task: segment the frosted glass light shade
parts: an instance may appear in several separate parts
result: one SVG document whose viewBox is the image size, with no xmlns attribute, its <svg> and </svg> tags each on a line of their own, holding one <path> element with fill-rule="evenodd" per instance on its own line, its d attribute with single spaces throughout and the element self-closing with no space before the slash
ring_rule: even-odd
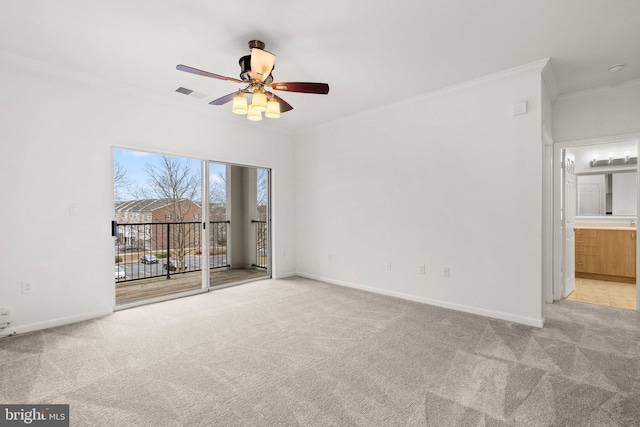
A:
<svg viewBox="0 0 640 427">
<path fill-rule="evenodd" d="M 265 114 L 266 117 L 271 118 L 279 118 L 280 116 L 280 106 L 278 102 L 274 100 L 272 100 L 267 102 L 267 108 Z"/>
<path fill-rule="evenodd" d="M 233 98 L 232 111 L 232 112 L 236 114 L 247 114 L 248 110 L 247 103 L 247 99 L 242 96 L 239 95 Z"/>
<path fill-rule="evenodd" d="M 253 103 L 249 108 L 248 110 L 247 119 L 253 121 L 258 121 L 262 120 L 262 116 L 261 112 L 254 108 Z"/>
<path fill-rule="evenodd" d="M 252 107 L 258 111 L 263 112 L 267 110 L 267 102 L 266 95 L 263 93 L 254 93 L 252 97 Z"/>
</svg>

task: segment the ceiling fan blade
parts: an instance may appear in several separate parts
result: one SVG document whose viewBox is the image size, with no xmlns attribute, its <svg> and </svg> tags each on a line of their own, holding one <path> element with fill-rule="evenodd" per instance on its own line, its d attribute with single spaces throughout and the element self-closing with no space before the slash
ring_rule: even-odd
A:
<svg viewBox="0 0 640 427">
<path fill-rule="evenodd" d="M 280 105 L 280 112 L 283 113 L 289 111 L 293 109 L 293 107 L 281 98 L 274 94 L 270 92 L 265 92 L 269 98 L 269 96 L 272 96 Z"/>
<path fill-rule="evenodd" d="M 224 96 L 209 102 L 210 105 L 223 105 L 233 100 L 233 98 L 239 93 L 236 91 Z"/>
<path fill-rule="evenodd" d="M 329 90 L 329 85 L 325 83 L 294 82 L 281 82 L 279 83 L 272 83 L 271 88 L 275 90 L 279 90 L 293 92 L 309 93 L 320 94 L 328 94 Z"/>
<path fill-rule="evenodd" d="M 242 81 L 237 79 L 216 74 L 201 70 L 191 67 L 184 65 L 180 64 L 176 66 L 176 69 L 182 71 L 194 74 L 217 79 L 229 81 L 237 83 L 243 83 Z"/>
<path fill-rule="evenodd" d="M 275 61 L 275 55 L 269 52 L 265 51 L 261 49 L 253 48 L 251 55 L 251 72 L 254 79 L 263 82 L 270 74 L 273 68 Z"/>
</svg>

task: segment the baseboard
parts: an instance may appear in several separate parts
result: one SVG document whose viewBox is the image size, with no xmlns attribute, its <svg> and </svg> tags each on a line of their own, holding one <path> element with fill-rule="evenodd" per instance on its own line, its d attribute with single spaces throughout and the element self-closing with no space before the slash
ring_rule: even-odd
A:
<svg viewBox="0 0 640 427">
<path fill-rule="evenodd" d="M 104 310 L 98 311 L 60 318 L 49 320 L 43 322 L 33 323 L 12 328 L 11 326 L 1 332 L 0 333 L 0 338 L 18 334 L 22 334 L 26 333 L 75 323 L 93 319 L 106 316 L 113 314 L 113 309 L 106 309 Z"/>
<path fill-rule="evenodd" d="M 296 276 L 296 273 L 294 272 L 286 272 L 288 273 L 277 274 L 273 274 L 272 278 L 275 279 L 282 279 L 290 277 Z"/>
<path fill-rule="evenodd" d="M 296 272 L 297 276 L 361 290 L 403 299 L 426 304 L 454 310 L 479 315 L 486 317 L 509 321 L 535 327 L 542 328 L 544 323 L 544 319 L 531 318 L 512 314 L 490 310 L 443 301 L 397 292 L 372 287 L 323 277 L 302 272 Z"/>
</svg>

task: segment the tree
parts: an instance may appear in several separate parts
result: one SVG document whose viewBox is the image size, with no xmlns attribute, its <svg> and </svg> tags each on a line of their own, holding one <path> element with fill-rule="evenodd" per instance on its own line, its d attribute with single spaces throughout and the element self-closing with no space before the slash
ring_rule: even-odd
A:
<svg viewBox="0 0 640 427">
<path fill-rule="evenodd" d="M 189 161 L 169 156 L 162 156 L 157 164 L 150 163 L 146 164 L 144 170 L 147 176 L 147 186 L 143 189 L 137 189 L 137 193 L 147 199 L 157 199 L 166 201 L 170 209 L 172 222 L 178 223 L 187 222 L 191 219 L 186 216 L 193 213 L 193 202 L 200 199 L 201 180 L 200 171 L 190 167 Z M 175 224 L 170 227 L 169 258 L 173 257 L 177 262 L 177 267 L 180 271 L 185 269 L 184 259 L 188 252 L 197 248 L 190 248 L 189 244 L 195 237 L 195 233 L 199 232 L 200 228 L 182 224 Z"/>
<path fill-rule="evenodd" d="M 182 161 L 178 158 L 166 156 L 162 156 L 158 164 L 147 163 L 144 169 L 147 176 L 147 187 L 142 191 L 148 198 L 165 199 L 172 202 L 177 222 L 182 222 L 190 210 L 182 211 L 178 201 L 183 199 L 194 200 L 199 200 L 201 185 L 200 171 L 191 169 L 187 160 Z"/>
<path fill-rule="evenodd" d="M 226 192 L 227 188 L 226 175 L 218 171 L 218 174 L 210 178 L 209 183 L 209 195 L 210 213 L 211 221 L 222 221 L 226 220 L 226 207 L 227 197 Z"/>
<path fill-rule="evenodd" d="M 265 267 L 267 266 L 266 249 L 268 245 L 267 220 L 268 185 L 268 179 L 267 170 L 259 168 L 256 171 L 256 200 L 257 220 L 262 222 L 256 223 L 256 239 L 258 256 L 255 264 Z"/>
<path fill-rule="evenodd" d="M 126 169 L 116 160 L 114 163 L 114 194 L 116 202 L 121 200 L 122 192 L 127 189 L 131 185 L 131 181 L 129 177 Z"/>
<path fill-rule="evenodd" d="M 268 194 L 267 170 L 258 168 L 257 171 L 257 210 L 258 220 L 266 221 L 267 198 Z"/>
</svg>

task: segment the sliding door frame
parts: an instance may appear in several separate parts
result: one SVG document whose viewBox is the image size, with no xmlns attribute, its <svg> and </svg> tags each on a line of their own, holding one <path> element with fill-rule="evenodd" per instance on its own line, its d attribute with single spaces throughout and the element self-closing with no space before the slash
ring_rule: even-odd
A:
<svg viewBox="0 0 640 427">
<path fill-rule="evenodd" d="M 265 167 L 203 159 L 203 158 L 176 153 L 150 150 L 146 148 L 123 146 L 111 146 L 111 157 L 112 167 L 115 163 L 114 150 L 124 150 L 196 160 L 201 161 L 201 198 L 202 204 L 201 209 L 201 257 L 200 261 L 201 271 L 201 287 L 197 289 L 155 297 L 123 304 L 116 304 L 116 295 L 114 283 L 113 310 L 117 311 L 135 307 L 199 294 L 242 284 L 256 280 L 261 280 L 272 277 L 272 264 L 273 244 L 271 223 L 272 219 L 272 192 L 271 169 Z M 257 169 L 262 169 L 266 170 L 267 200 L 266 212 L 267 224 L 267 270 L 264 278 L 247 280 L 211 287 L 210 275 L 211 271 L 209 259 L 211 230 L 210 217 L 210 205 L 209 194 L 210 184 L 209 180 L 210 168 L 211 163 Z M 115 193 L 115 183 L 112 176 L 112 185 Z M 206 261 L 202 261 L 202 255 L 206 256 Z M 111 206 L 115 206 L 115 198 Z"/>
</svg>

